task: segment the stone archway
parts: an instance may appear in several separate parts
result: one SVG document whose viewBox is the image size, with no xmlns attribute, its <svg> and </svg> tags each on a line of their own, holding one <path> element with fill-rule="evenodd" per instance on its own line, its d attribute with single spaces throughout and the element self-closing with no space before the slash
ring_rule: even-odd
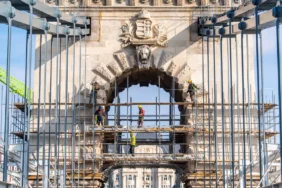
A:
<svg viewBox="0 0 282 188">
<path fill-rule="evenodd" d="M 185 64 L 181 67 L 176 68 L 176 67 L 173 61 L 166 61 L 166 59 L 162 58 L 155 65 L 154 61 L 149 68 L 145 69 L 140 69 L 137 65 L 137 60 L 132 63 L 128 63 L 126 54 L 122 52 L 114 55 L 119 57 L 116 61 L 107 66 L 100 65 L 92 70 L 94 72 L 93 83 L 97 82 L 100 86 L 100 91 L 97 96 L 98 100 L 95 102 L 100 103 L 112 103 L 115 97 L 115 84 L 117 88 L 117 93 L 121 92 L 128 87 L 139 84 L 141 86 L 149 86 L 149 84 L 158 86 L 168 92 L 169 92 L 176 102 L 182 102 L 186 100 L 187 94 L 187 86 L 188 88 L 187 80 L 191 79 L 191 75 L 192 71 L 188 63 Z M 182 115 L 186 114 L 185 109 L 183 105 L 179 105 L 179 109 Z M 167 52 L 163 50 L 163 56 L 167 56 Z M 182 124 L 186 124 L 184 118 L 181 122 Z M 127 77 L 129 82 L 127 85 Z M 123 64 L 120 63 L 122 60 Z M 159 81 L 159 76 L 160 78 L 160 84 Z M 121 61 L 121 56 L 123 58 Z"/>
</svg>

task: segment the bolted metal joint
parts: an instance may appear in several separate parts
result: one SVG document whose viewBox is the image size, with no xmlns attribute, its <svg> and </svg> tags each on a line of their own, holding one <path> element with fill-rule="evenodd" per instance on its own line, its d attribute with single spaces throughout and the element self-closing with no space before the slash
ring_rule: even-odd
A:
<svg viewBox="0 0 282 188">
<path fill-rule="evenodd" d="M 56 10 L 55 8 L 56 12 L 55 17 L 57 18 L 61 18 L 62 16 L 62 14 L 60 10 L 56 8 Z"/>
<path fill-rule="evenodd" d="M 30 0 L 29 3 L 32 7 L 33 6 L 36 4 L 36 0 Z"/>
<path fill-rule="evenodd" d="M 84 20 L 83 18 L 83 22 L 86 26 L 88 23 L 88 22 L 86 18 Z"/>
<path fill-rule="evenodd" d="M 47 31 L 50 29 L 50 25 L 47 21 L 46 18 L 43 26 L 43 28 L 46 32 Z"/>
<path fill-rule="evenodd" d="M 218 31 L 220 35 L 224 35 L 225 33 L 225 28 L 223 27 L 221 27 Z"/>
<path fill-rule="evenodd" d="M 260 5 L 262 2 L 262 0 L 252 0 L 252 4 L 256 6 Z"/>
<path fill-rule="evenodd" d="M 277 6 L 272 9 L 272 16 L 276 18 L 281 18 L 282 16 L 282 5 L 281 7 L 279 2 L 277 5 Z"/>
<path fill-rule="evenodd" d="M 72 19 L 72 21 L 74 24 L 77 23 L 77 17 L 73 16 Z"/>
<path fill-rule="evenodd" d="M 205 20 L 206 19 L 202 18 L 200 20 L 200 25 L 204 26 L 203 25 L 205 24 Z"/>
<path fill-rule="evenodd" d="M 78 28 L 78 33 L 79 35 L 83 35 L 82 29 L 80 28 Z"/>
<path fill-rule="evenodd" d="M 211 19 L 211 21 L 214 25 L 217 21 L 217 17 L 213 16 Z"/>
<path fill-rule="evenodd" d="M 65 27 L 64 30 L 65 35 L 69 35 L 70 33 L 70 31 L 68 27 Z"/>
<path fill-rule="evenodd" d="M 234 10 L 229 10 L 226 15 L 228 15 L 226 16 L 230 19 L 233 19 L 234 17 Z"/>
<path fill-rule="evenodd" d="M 211 32 L 208 28 L 206 31 L 206 36 L 210 36 Z"/>
<path fill-rule="evenodd" d="M 15 17 L 15 8 L 11 6 L 8 6 L 7 12 L 7 16 L 6 17 L 11 19 Z"/>
<path fill-rule="evenodd" d="M 247 26 L 246 22 L 245 21 L 241 21 L 238 25 L 238 29 L 242 31 L 246 30 Z"/>
</svg>

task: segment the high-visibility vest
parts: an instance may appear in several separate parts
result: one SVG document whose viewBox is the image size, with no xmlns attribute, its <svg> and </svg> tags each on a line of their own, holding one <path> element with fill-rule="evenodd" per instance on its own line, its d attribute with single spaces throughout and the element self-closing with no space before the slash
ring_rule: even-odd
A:
<svg viewBox="0 0 282 188">
<path fill-rule="evenodd" d="M 130 143 L 132 146 L 136 146 L 136 137 L 135 136 L 131 136 L 130 139 Z"/>
</svg>

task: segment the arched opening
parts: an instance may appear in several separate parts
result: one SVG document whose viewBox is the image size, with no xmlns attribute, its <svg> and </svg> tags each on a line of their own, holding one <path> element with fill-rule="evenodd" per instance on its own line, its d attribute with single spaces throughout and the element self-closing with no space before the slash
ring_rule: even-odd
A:
<svg viewBox="0 0 282 188">
<path fill-rule="evenodd" d="M 163 71 L 157 68 L 153 68 L 140 70 L 141 69 L 136 68 L 132 68 L 123 72 L 121 75 L 115 77 L 115 80 L 112 81 L 110 85 L 111 91 L 109 99 L 108 97 L 108 102 L 112 102 L 115 97 L 115 88 L 117 89 L 116 92 L 117 96 L 119 94 L 118 93 L 133 85 L 137 85 L 138 84 L 142 87 L 144 86 L 155 85 L 163 89 L 167 92 L 169 92 L 176 102 L 182 102 L 184 98 L 183 93 L 183 88 L 184 88 L 183 84 L 179 83 L 178 77 L 174 77 Z"/>
<path fill-rule="evenodd" d="M 185 163 L 175 164 L 158 164 L 151 161 L 153 164 L 143 164 L 133 163 L 110 166 L 104 165 L 109 169 L 105 169 L 104 173 L 107 177 L 107 182 L 104 187 L 137 187 L 137 185 L 141 187 L 165 187 L 169 188 L 174 187 L 180 187 L 182 172 L 186 167 Z M 173 134 L 169 133 L 136 133 L 137 145 L 135 149 L 135 156 L 138 157 L 143 156 L 152 156 L 160 154 L 171 154 L 173 149 L 176 154 L 180 154 L 180 143 L 175 143 L 173 140 Z M 119 88 L 119 92 L 116 98 L 113 99 L 112 103 L 141 102 L 175 102 L 171 95 L 171 90 L 165 90 L 157 86 L 150 83 L 144 87 L 143 85 L 137 85 L 137 83 L 129 85 L 129 88 Z M 147 128 L 160 126 L 165 127 L 172 126 L 171 122 L 173 118 L 173 125 L 180 125 L 181 120 L 180 116 L 181 114 L 176 105 L 166 105 L 158 106 L 157 103 L 153 105 L 143 105 L 145 112 L 144 126 Z M 114 116 L 119 116 L 120 120 L 118 125 L 125 127 L 137 127 L 138 111 L 137 105 L 130 106 L 119 106 L 118 113 L 114 111 L 118 110 L 113 107 L 108 111 L 109 125 L 114 126 Z M 123 154 L 128 154 L 129 133 L 123 133 L 120 140 L 123 144 L 119 152 Z M 114 147 L 108 147 L 108 153 L 114 153 Z M 173 148 L 173 144 L 177 145 Z"/>
</svg>

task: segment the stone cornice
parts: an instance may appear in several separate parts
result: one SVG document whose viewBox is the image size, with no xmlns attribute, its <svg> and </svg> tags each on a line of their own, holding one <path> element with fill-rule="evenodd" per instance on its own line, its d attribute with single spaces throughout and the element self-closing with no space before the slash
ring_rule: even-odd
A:
<svg viewBox="0 0 282 188">
<path fill-rule="evenodd" d="M 137 12 L 145 8 L 147 10 L 153 12 L 167 12 L 165 13 L 172 12 L 172 13 L 179 12 L 188 12 L 207 13 L 211 14 L 215 13 L 219 13 L 219 7 L 205 7 L 186 5 L 188 6 L 153 6 L 155 7 L 149 6 L 138 6 L 134 7 L 130 6 L 95 6 L 79 8 L 80 7 L 62 7 L 61 10 L 65 12 L 80 12 L 81 15 L 86 13 L 87 14 L 91 12 L 101 12 L 99 11 L 108 12 L 117 12 L 124 13 L 133 12 Z M 231 9 L 231 7 L 221 7 L 221 11 L 224 12 Z M 125 11 L 126 12 L 121 12 L 121 11 Z"/>
</svg>

